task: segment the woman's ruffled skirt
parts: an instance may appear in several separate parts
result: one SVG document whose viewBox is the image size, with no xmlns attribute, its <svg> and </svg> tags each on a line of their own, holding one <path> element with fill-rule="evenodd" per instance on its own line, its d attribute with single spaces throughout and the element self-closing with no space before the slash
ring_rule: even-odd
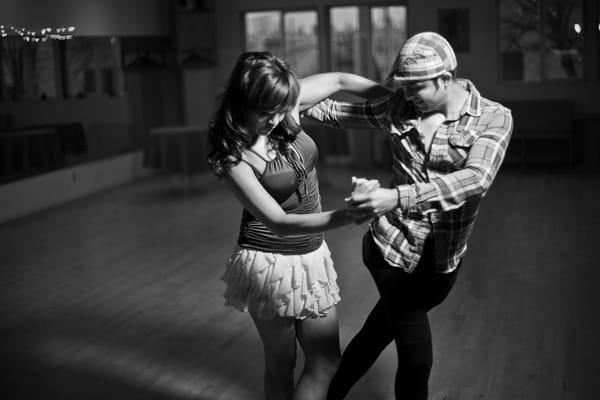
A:
<svg viewBox="0 0 600 400">
<path fill-rule="evenodd" d="M 276 316 L 300 319 L 320 317 L 325 316 L 330 308 L 341 300 L 337 283 L 337 277 L 329 249 L 324 241 L 320 248 L 310 253 L 299 255 L 286 255 L 259 251 L 236 246 L 227 264 L 225 272 L 221 279 L 228 285 L 224 294 L 226 306 L 232 306 L 242 311 L 253 313 L 263 320 Z"/>
</svg>

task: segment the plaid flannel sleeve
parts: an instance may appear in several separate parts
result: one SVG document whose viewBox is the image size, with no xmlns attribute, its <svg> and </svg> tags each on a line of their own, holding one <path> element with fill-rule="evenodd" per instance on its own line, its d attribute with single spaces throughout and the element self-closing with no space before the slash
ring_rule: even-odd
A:
<svg viewBox="0 0 600 400">
<path fill-rule="evenodd" d="M 303 117 L 312 119 L 323 123 L 327 125 L 344 128 L 385 128 L 390 126 L 389 112 L 392 96 L 386 96 L 357 103 L 335 101 L 327 98 L 304 112 Z"/>
<path fill-rule="evenodd" d="M 512 133 L 513 123 L 510 111 L 506 110 L 493 116 L 483 132 L 475 140 L 469 152 L 464 168 L 446 175 L 436 177 L 429 182 L 398 186 L 399 204 L 401 209 L 405 210 L 417 206 L 425 212 L 438 210 L 447 211 L 461 207 L 467 199 L 473 196 L 484 196 L 493 181 L 502 163 Z"/>
</svg>

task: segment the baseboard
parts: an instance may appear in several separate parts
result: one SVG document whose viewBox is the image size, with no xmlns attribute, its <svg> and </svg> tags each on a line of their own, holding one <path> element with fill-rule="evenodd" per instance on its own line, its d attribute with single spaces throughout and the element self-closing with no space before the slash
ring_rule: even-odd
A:
<svg viewBox="0 0 600 400">
<path fill-rule="evenodd" d="M 78 165 L 10 183 L 0 185 L 0 223 L 20 217 L 57 205 L 146 176 L 153 172 L 143 168 L 142 163 L 143 156 L 141 150 L 90 163 Z"/>
</svg>

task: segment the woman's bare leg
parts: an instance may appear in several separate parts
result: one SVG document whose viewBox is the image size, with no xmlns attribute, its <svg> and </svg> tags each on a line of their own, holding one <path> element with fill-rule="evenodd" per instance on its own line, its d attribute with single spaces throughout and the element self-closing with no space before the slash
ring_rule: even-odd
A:
<svg viewBox="0 0 600 400">
<path fill-rule="evenodd" d="M 251 313 L 254 322 L 262 341 L 265 355 L 264 385 L 265 397 L 266 400 L 291 400 L 294 392 L 294 370 L 296 359 L 296 336 L 294 323 L 293 319 L 277 317 L 270 319 L 264 320 Z"/>
<path fill-rule="evenodd" d="M 330 309 L 327 317 L 305 319 L 296 321 L 296 334 L 305 356 L 305 365 L 294 394 L 293 400 L 325 400 L 330 381 L 337 368 L 341 358 L 337 312 L 335 306 Z"/>
</svg>

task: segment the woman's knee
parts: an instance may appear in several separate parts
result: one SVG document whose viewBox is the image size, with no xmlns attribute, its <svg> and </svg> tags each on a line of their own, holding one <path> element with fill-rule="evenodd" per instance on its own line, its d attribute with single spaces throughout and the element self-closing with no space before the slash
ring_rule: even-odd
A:
<svg viewBox="0 0 600 400">
<path fill-rule="evenodd" d="M 267 372 L 278 373 L 279 370 L 283 375 L 288 374 L 290 370 L 293 373 L 296 360 L 296 340 L 293 321 L 279 318 L 275 318 L 268 320 L 263 320 L 254 315 L 252 315 L 262 341 L 265 355 L 265 365 Z"/>
<path fill-rule="evenodd" d="M 295 353 L 280 351 L 279 352 L 267 351 L 265 354 L 265 365 L 266 369 L 270 374 L 274 374 L 280 376 L 285 376 L 289 374 L 293 374 L 295 366 L 296 360 Z"/>
<path fill-rule="evenodd" d="M 341 360 L 341 356 L 338 352 L 338 354 L 321 354 L 306 358 L 305 367 L 305 373 L 320 377 L 325 380 L 330 381 L 336 372 L 340 364 Z"/>
</svg>

